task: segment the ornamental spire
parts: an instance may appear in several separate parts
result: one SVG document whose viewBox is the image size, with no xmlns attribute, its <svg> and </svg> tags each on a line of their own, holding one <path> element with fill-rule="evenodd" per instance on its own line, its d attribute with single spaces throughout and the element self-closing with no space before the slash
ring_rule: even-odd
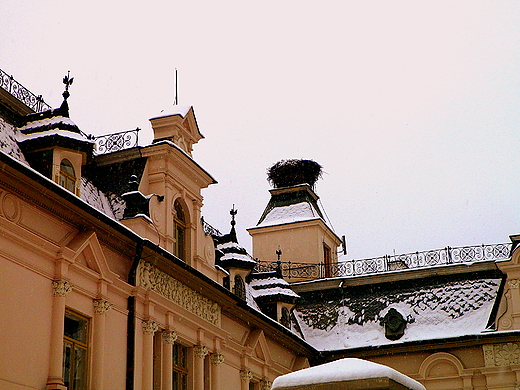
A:
<svg viewBox="0 0 520 390">
<path fill-rule="evenodd" d="M 230 211 L 231 219 L 231 223 L 230 221 L 231 227 L 230 236 L 232 241 L 236 243 L 238 243 L 238 240 L 236 234 L 235 226 L 236 224 L 235 217 L 238 211 L 239 210 L 235 209 L 235 205 L 233 203 L 233 206 L 231 210 Z"/>
<path fill-rule="evenodd" d="M 69 109 L 68 105 L 67 100 L 70 95 L 69 90 L 70 85 L 72 85 L 74 78 L 70 76 L 70 69 L 67 74 L 63 79 L 63 83 L 65 86 L 65 90 L 62 94 L 62 95 L 64 99 L 61 106 L 60 107 L 61 110 L 63 110 L 63 115 L 67 117 L 69 117 Z"/>
</svg>

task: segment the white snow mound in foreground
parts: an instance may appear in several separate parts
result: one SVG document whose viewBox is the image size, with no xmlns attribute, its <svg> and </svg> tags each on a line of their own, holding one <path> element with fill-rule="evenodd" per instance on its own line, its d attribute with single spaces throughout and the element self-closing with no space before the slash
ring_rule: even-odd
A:
<svg viewBox="0 0 520 390">
<path fill-rule="evenodd" d="M 279 377 L 274 380 L 272 387 L 273 390 L 289 387 L 302 386 L 316 384 L 378 378 L 388 378 L 393 380 L 412 390 L 427 390 L 420 383 L 389 367 L 368 361 L 355 358 L 346 358 L 321 365 L 300 370 Z"/>
</svg>

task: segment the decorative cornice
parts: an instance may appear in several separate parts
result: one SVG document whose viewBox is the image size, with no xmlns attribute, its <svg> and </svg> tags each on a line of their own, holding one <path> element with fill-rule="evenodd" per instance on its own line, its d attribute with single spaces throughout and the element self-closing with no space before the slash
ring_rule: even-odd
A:
<svg viewBox="0 0 520 390">
<path fill-rule="evenodd" d="M 210 353 L 207 347 L 203 345 L 195 345 L 193 348 L 194 352 L 194 356 L 198 358 L 203 358 Z"/>
<path fill-rule="evenodd" d="M 72 291 L 73 285 L 69 282 L 65 280 L 56 280 L 52 282 L 53 295 L 56 297 L 64 297 L 70 293 Z"/>
<path fill-rule="evenodd" d="M 500 344 L 486 344 L 482 346 L 484 355 L 485 363 L 485 367 L 494 366 L 505 366 L 516 365 L 520 363 L 520 343 L 502 343 Z"/>
<path fill-rule="evenodd" d="M 112 305 L 112 303 L 111 303 L 105 299 L 95 299 L 93 300 L 94 312 L 97 314 L 104 314 L 111 309 Z"/>
<path fill-rule="evenodd" d="M 211 353 L 210 356 L 211 363 L 214 365 L 219 365 L 223 363 L 225 359 L 224 355 L 220 353 Z"/>
<path fill-rule="evenodd" d="M 158 329 L 159 328 L 158 323 L 153 320 L 150 319 L 142 322 L 143 332 L 144 334 L 153 335 Z"/>
<path fill-rule="evenodd" d="M 272 384 L 272 382 L 267 380 L 263 380 L 261 381 L 260 382 L 260 390 L 271 390 Z"/>
<path fill-rule="evenodd" d="M 162 333 L 163 341 L 168 344 L 174 344 L 178 337 L 177 333 L 173 330 L 163 330 Z"/>
<path fill-rule="evenodd" d="M 253 373 L 249 370 L 241 370 L 240 372 L 240 376 L 242 380 L 243 381 L 248 382 L 252 380 L 253 378 Z"/>
<path fill-rule="evenodd" d="M 511 289 L 519 289 L 520 287 L 520 279 L 510 279 L 508 282 Z"/>
<path fill-rule="evenodd" d="M 137 272 L 137 285 L 144 288 L 155 292 L 167 299 L 177 304 L 200 318 L 209 322 L 220 327 L 221 315 L 221 310 L 219 305 L 215 302 L 205 297 L 196 291 L 186 286 L 176 279 L 147 262 L 144 261 L 139 264 Z"/>
</svg>

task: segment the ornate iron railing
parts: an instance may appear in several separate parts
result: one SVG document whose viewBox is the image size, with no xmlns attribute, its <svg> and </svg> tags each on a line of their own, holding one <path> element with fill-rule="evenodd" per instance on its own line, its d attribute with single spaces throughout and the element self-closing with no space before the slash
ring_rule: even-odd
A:
<svg viewBox="0 0 520 390">
<path fill-rule="evenodd" d="M 219 230 L 215 228 L 204 220 L 204 217 L 201 217 L 201 221 L 205 235 L 209 235 L 218 237 L 222 236 L 222 234 Z"/>
<path fill-rule="evenodd" d="M 134 147 L 138 145 L 138 134 L 141 128 L 137 128 L 133 130 L 126 131 L 94 137 L 95 145 L 96 145 L 95 152 L 97 155 L 115 152 Z"/>
<path fill-rule="evenodd" d="M 282 275 L 287 278 L 310 279 L 364 275 L 396 271 L 406 269 L 428 268 L 443 265 L 469 263 L 484 261 L 506 260 L 510 257 L 511 244 L 494 244 L 488 245 L 457 247 L 448 247 L 441 249 L 396 255 L 357 260 L 352 260 L 328 264 L 322 263 L 318 264 L 274 261 L 258 261 L 256 268 L 257 272 L 281 271 Z"/>
<path fill-rule="evenodd" d="M 37 96 L 30 91 L 14 79 L 13 76 L 9 75 L 0 69 L 0 87 L 9 93 L 14 97 L 27 106 L 36 112 L 40 112 L 50 110 L 51 106 L 46 103 L 43 99 L 41 95 Z"/>
</svg>

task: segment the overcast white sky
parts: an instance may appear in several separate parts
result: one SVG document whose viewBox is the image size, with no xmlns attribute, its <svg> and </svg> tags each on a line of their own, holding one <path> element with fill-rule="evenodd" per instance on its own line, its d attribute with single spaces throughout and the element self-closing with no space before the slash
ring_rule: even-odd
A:
<svg viewBox="0 0 520 390">
<path fill-rule="evenodd" d="M 6 0 L 0 2 L 0 68 L 57 108 L 61 103 L 62 79 L 69 68 L 74 79 L 69 100 L 71 118 L 84 132 L 98 135 L 141 127 L 146 141 L 152 140 L 148 119 L 171 108 L 174 97 L 174 68 L 178 69 L 179 104 L 193 105 L 200 129 L 206 138 L 195 145 L 194 158 L 220 182 L 204 191 L 206 220 L 225 233 L 229 228 L 229 209 L 236 204 L 240 244 L 251 249 L 247 228 L 255 225 L 269 199 L 266 168 L 281 159 L 304 158 L 320 162 L 326 173 L 317 185 L 317 192 L 337 234 L 346 235 L 350 259 L 453 246 L 508 242 L 511 234 L 520 233 L 519 129 L 520 125 L 520 1 L 270 1 L 173 1 L 151 0 L 144 2 L 93 0 L 88 1 Z"/>
</svg>

